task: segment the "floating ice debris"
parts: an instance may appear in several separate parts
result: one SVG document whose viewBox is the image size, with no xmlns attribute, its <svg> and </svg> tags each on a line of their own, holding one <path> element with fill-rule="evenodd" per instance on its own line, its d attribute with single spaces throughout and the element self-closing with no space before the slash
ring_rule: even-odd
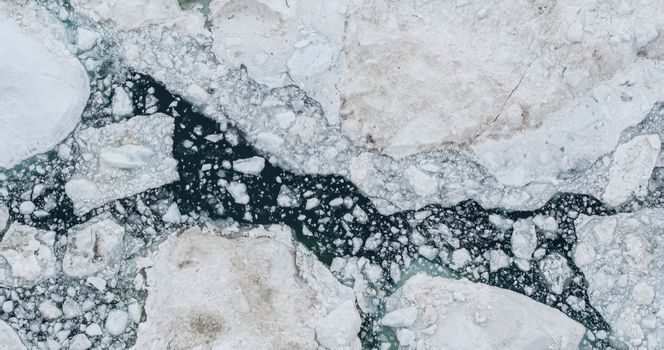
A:
<svg viewBox="0 0 664 350">
<path fill-rule="evenodd" d="M 29 226 L 13 223 L 6 232 L 0 244 L 0 285 L 6 285 L 14 287 L 29 287 L 45 279 L 54 275 L 56 271 L 56 259 L 53 252 L 53 248 L 55 236 L 55 232 L 40 230 Z"/>
<path fill-rule="evenodd" d="M 163 114 L 157 114 L 150 116 L 137 116 L 125 121 L 100 128 L 88 128 L 77 133 L 76 140 L 82 156 L 77 160 L 75 176 L 65 185 L 66 194 L 73 200 L 76 214 L 81 215 L 92 209 L 110 201 L 128 196 L 178 180 L 177 163 L 171 155 L 173 128 L 173 119 Z"/>
<path fill-rule="evenodd" d="M 71 276 L 82 277 L 93 275 L 100 273 L 104 276 L 112 277 L 117 272 L 124 234 L 124 228 L 108 218 L 100 221 L 83 224 L 69 230 L 69 234 L 66 251 L 62 263 L 64 273 Z"/>
</svg>

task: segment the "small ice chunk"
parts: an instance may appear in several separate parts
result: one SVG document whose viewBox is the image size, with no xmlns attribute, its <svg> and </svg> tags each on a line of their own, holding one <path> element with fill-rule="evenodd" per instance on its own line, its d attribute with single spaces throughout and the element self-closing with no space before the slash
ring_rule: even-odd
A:
<svg viewBox="0 0 664 350">
<path fill-rule="evenodd" d="M 92 345 L 91 341 L 88 338 L 85 334 L 78 334 L 74 336 L 71 339 L 69 347 L 70 350 L 84 350 L 89 349 Z"/>
<path fill-rule="evenodd" d="M 396 327 L 403 328 L 411 327 L 416 320 L 418 316 L 418 312 L 417 307 L 411 306 L 409 307 L 403 308 L 392 311 L 386 314 L 381 320 L 381 322 L 384 326 L 396 328 Z"/>
<path fill-rule="evenodd" d="M 656 27 L 651 23 L 646 23 L 648 24 L 643 24 L 638 27 L 635 31 L 634 36 L 635 40 L 635 44 L 638 49 L 642 49 L 646 46 L 656 38 L 657 38 L 659 34 Z"/>
<path fill-rule="evenodd" d="M 427 245 L 423 245 L 418 247 L 418 254 L 431 261 L 435 260 L 438 255 L 439 251 L 438 249 L 432 246 Z"/>
<path fill-rule="evenodd" d="M 280 136 L 270 132 L 261 132 L 256 136 L 255 141 L 255 146 L 266 151 L 275 151 L 283 145 L 284 141 Z"/>
<path fill-rule="evenodd" d="M 459 269 L 463 267 L 471 261 L 471 256 L 469 251 L 465 248 L 459 248 L 461 249 L 456 249 L 452 254 L 452 264 L 450 267 L 454 269 Z"/>
<path fill-rule="evenodd" d="M 9 213 L 7 208 L 4 204 L 0 204 L 0 232 L 4 231 L 10 218 Z"/>
<path fill-rule="evenodd" d="M 83 52 L 88 51 L 94 47 L 97 43 L 100 38 L 100 34 L 96 32 L 87 28 L 81 27 L 77 27 L 77 48 L 79 52 Z"/>
<path fill-rule="evenodd" d="M 106 319 L 105 326 L 106 331 L 110 334 L 114 336 L 118 336 L 124 332 L 127 326 L 128 322 L 128 313 L 123 310 L 116 310 L 118 309 L 110 311 Z"/>
<path fill-rule="evenodd" d="M 246 191 L 247 189 L 245 184 L 237 182 L 230 182 L 227 188 L 228 191 L 231 195 L 236 203 L 241 204 L 249 204 L 250 198 Z"/>
<path fill-rule="evenodd" d="M 131 144 L 127 144 L 116 147 L 101 150 L 100 155 L 100 161 L 102 165 L 120 169 L 135 169 L 147 166 L 154 162 L 156 153 L 144 146 Z"/>
<path fill-rule="evenodd" d="M 320 200 L 317 198 L 308 198 L 305 204 L 305 208 L 306 210 L 310 210 L 315 208 L 320 204 Z"/>
<path fill-rule="evenodd" d="M 162 217 L 163 221 L 168 223 L 175 224 L 180 223 L 181 219 L 181 214 L 178 207 L 177 203 L 173 202 L 169 207 L 166 212 Z"/>
<path fill-rule="evenodd" d="M 265 159 L 261 157 L 255 156 L 254 157 L 233 161 L 233 168 L 234 170 L 242 173 L 256 175 L 260 174 L 263 170 L 265 166 Z"/>
<path fill-rule="evenodd" d="M 98 324 L 94 323 L 92 323 L 86 327 L 85 332 L 87 335 L 92 337 L 99 336 L 103 334 L 103 332 L 101 328 Z"/>
<path fill-rule="evenodd" d="M 569 42 L 573 44 L 578 43 L 582 41 L 584 31 L 584 27 L 582 23 L 578 21 L 574 21 L 569 27 L 567 31 L 566 36 Z"/>
<path fill-rule="evenodd" d="M 649 284 L 644 282 L 640 282 L 633 287 L 632 292 L 632 296 L 635 302 L 642 305 L 651 305 L 655 294 L 654 288 Z"/>
<path fill-rule="evenodd" d="M 36 208 L 35 204 L 33 202 L 29 201 L 23 201 L 19 206 L 19 212 L 24 215 L 28 215 L 34 212 Z"/>
<path fill-rule="evenodd" d="M 133 114 L 133 105 L 130 97 L 123 87 L 115 87 L 112 99 L 112 114 L 119 117 Z"/>
<path fill-rule="evenodd" d="M 210 95 L 204 88 L 196 84 L 192 84 L 187 87 L 185 91 L 184 96 L 186 98 L 190 101 L 195 105 L 201 106 L 207 104 L 210 97 Z"/>
<path fill-rule="evenodd" d="M 14 287 L 24 286 L 27 287 L 34 285 L 44 279 L 54 275 L 56 262 L 53 252 L 55 233 L 51 231 L 39 230 L 29 226 L 14 223 L 8 229 L 0 243 L 0 257 L 4 258 L 6 264 L 0 264 L 0 285 L 6 285 Z"/>
<path fill-rule="evenodd" d="M 91 285 L 95 288 L 100 291 L 102 291 L 106 288 L 106 284 L 107 284 L 106 280 L 100 277 L 94 276 L 90 276 L 86 278 L 86 282 Z"/>
<path fill-rule="evenodd" d="M 57 319 L 62 315 L 62 311 L 55 305 L 50 301 L 46 300 L 39 305 L 39 310 L 43 317 L 49 320 L 52 320 Z"/>
<path fill-rule="evenodd" d="M 285 185 L 280 186 L 280 191 L 277 197 L 277 204 L 282 207 L 295 207 L 298 205 L 298 201 L 294 192 L 289 188 Z"/>
<path fill-rule="evenodd" d="M 489 253 L 490 272 L 495 272 L 502 268 L 509 266 L 510 262 L 510 257 L 502 250 L 497 249 L 495 250 L 491 250 Z"/>
<path fill-rule="evenodd" d="M 62 264 L 63 270 L 65 274 L 72 276 L 80 277 L 93 275 L 103 270 L 108 275 L 114 275 L 117 270 L 117 264 L 121 250 L 121 246 L 125 231 L 123 227 L 109 219 L 105 219 L 95 223 L 87 223 L 73 228 L 69 231 L 67 247 Z"/>
<path fill-rule="evenodd" d="M 288 129 L 292 125 L 295 120 L 295 115 L 294 113 L 290 111 L 286 111 L 278 114 L 275 116 L 275 120 L 276 120 L 279 127 L 283 129 Z"/>
<path fill-rule="evenodd" d="M 595 256 L 595 251 L 592 246 L 583 242 L 578 242 L 575 246 L 573 254 L 575 264 L 579 267 L 581 267 L 590 263 L 594 260 Z"/>
<path fill-rule="evenodd" d="M 535 227 L 533 221 L 530 219 L 518 219 L 513 225 L 513 231 L 511 239 L 512 251 L 515 257 L 522 259 L 529 260 L 531 259 L 534 252 L 537 247 L 537 236 Z"/>
<path fill-rule="evenodd" d="M 558 225 L 556 219 L 552 217 L 547 217 L 542 215 L 538 215 L 533 218 L 533 223 L 539 228 L 544 231 L 549 232 L 554 232 L 558 230 Z"/>
<path fill-rule="evenodd" d="M 438 193 L 438 182 L 437 178 L 428 174 L 416 167 L 411 165 L 405 170 L 405 174 L 407 178 L 409 183 L 417 194 L 421 196 L 430 196 Z"/>
<path fill-rule="evenodd" d="M 544 276 L 544 278 L 552 292 L 556 294 L 562 294 L 567 281 L 573 276 L 573 272 L 567 263 L 567 260 L 561 255 L 557 253 L 553 253 L 540 260 L 539 265 L 540 270 Z"/>
</svg>

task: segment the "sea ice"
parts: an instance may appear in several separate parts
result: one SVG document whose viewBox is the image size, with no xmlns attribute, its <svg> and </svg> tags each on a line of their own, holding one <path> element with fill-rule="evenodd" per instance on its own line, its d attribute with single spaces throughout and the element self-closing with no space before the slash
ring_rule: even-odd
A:
<svg viewBox="0 0 664 350">
<path fill-rule="evenodd" d="M 179 179 L 176 167 L 178 162 L 170 156 L 172 152 L 173 118 L 162 114 L 156 114 L 149 116 L 136 116 L 131 119 L 100 128 L 89 128 L 80 131 L 74 136 L 82 154 L 76 165 L 76 172 L 65 186 L 66 193 L 73 201 L 76 215 L 81 215 L 110 201 L 136 194 L 151 188 L 155 188 Z"/>
<path fill-rule="evenodd" d="M 87 73 L 81 64 L 70 54 L 65 45 L 53 36 L 48 28 L 30 15 L 23 16 L 21 24 L 9 16 L 9 4 L 1 3 L 0 8 L 0 74 L 0 90 L 1 94 L 0 115 L 0 168 L 10 168 L 30 156 L 48 151 L 61 141 L 72 131 L 79 121 L 90 92 Z"/>
<path fill-rule="evenodd" d="M 400 341 L 407 339 L 407 343 L 417 344 L 416 349 L 455 349 L 459 350 L 496 349 L 576 349 L 585 332 L 585 328 L 559 311 L 534 301 L 522 295 L 508 290 L 463 280 L 457 280 L 440 277 L 433 277 L 420 273 L 409 278 L 394 294 L 387 298 L 386 305 L 387 314 L 383 317 L 383 324 L 393 327 L 399 336 Z M 401 343 L 399 349 L 410 349 L 409 345 Z"/>
<path fill-rule="evenodd" d="M 110 219 L 103 219 L 99 221 L 83 224 L 70 229 L 65 254 L 63 259 L 62 266 L 64 273 L 71 276 L 82 277 L 93 275 L 100 273 L 105 276 L 112 277 L 117 271 L 119 267 L 117 264 L 122 247 L 122 242 L 124 235 L 124 228 Z"/>
<path fill-rule="evenodd" d="M 641 196 L 647 194 L 647 186 L 658 159 L 661 148 L 661 139 L 656 135 L 641 135 L 617 147 L 613 155 L 613 161 L 609 173 L 609 181 L 601 198 L 609 205 L 619 205 L 625 201 L 633 195 Z"/>
<path fill-rule="evenodd" d="M 588 279 L 588 292 L 591 304 L 599 311 L 612 328 L 608 341 L 617 348 L 661 349 L 664 342 L 664 315 L 661 310 L 664 305 L 664 249 L 664 211 L 660 209 L 648 209 L 629 213 L 619 214 L 611 216 L 588 216 L 582 215 L 575 221 L 577 240 L 575 248 L 574 261 Z"/>
<path fill-rule="evenodd" d="M 5 321 L 0 320 L 0 348 L 4 350 L 26 350 L 26 348 L 18 335 Z"/>
<path fill-rule="evenodd" d="M 29 287 L 45 279 L 54 275 L 56 270 L 56 259 L 53 252 L 53 248 L 55 237 L 55 232 L 40 230 L 29 226 L 13 223 L 6 232 L 0 244 L 0 285 L 6 285 L 14 287 Z"/>
<path fill-rule="evenodd" d="M 283 348 L 314 349 L 322 346 L 331 349 L 361 349 L 358 334 L 361 323 L 352 290 L 341 285 L 323 265 L 306 249 L 293 242 L 291 230 L 274 226 L 268 229 L 259 228 L 237 233 L 232 237 L 219 236 L 193 228 L 172 236 L 162 244 L 152 259 L 152 266 L 147 268 L 148 295 L 145 307 L 147 321 L 139 325 L 136 349 L 175 347 L 238 348 L 256 349 L 269 348 Z"/>
</svg>

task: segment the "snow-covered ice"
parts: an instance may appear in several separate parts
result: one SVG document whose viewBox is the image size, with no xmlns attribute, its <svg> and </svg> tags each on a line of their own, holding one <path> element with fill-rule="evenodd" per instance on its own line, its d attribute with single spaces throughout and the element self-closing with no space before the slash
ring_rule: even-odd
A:
<svg viewBox="0 0 664 350">
<path fill-rule="evenodd" d="M 162 114 L 148 116 L 137 116 L 125 121 L 98 128 L 83 129 L 74 136 L 82 154 L 76 165 L 76 173 L 65 185 L 66 194 L 73 200 L 76 214 L 81 215 L 110 201 L 136 194 L 148 189 L 158 187 L 178 180 L 177 163 L 172 157 L 173 118 Z"/>
<path fill-rule="evenodd" d="M 619 205 L 628 199 L 633 195 L 642 196 L 647 193 L 647 186 L 652 173 L 658 159 L 661 148 L 661 139 L 656 135 L 645 135 L 636 137 L 628 142 L 620 145 L 616 148 L 609 174 L 609 181 L 601 198 L 610 205 Z"/>
<path fill-rule="evenodd" d="M 65 44 L 59 41 L 44 22 L 53 22 L 53 19 L 41 19 L 30 13 L 25 13 L 20 23 L 9 15 L 11 4 L 3 2 L 0 6 L 0 82 L 1 101 L 0 112 L 0 168 L 10 168 L 26 158 L 49 150 L 71 133 L 79 121 L 90 92 L 87 73 L 78 60 L 69 53 Z M 40 12 L 38 16 L 51 16 Z"/>
<path fill-rule="evenodd" d="M 467 281 L 436 277 L 420 273 L 411 277 L 392 295 L 386 301 L 386 313 L 381 322 L 394 329 L 399 337 L 401 349 L 455 349 L 459 350 L 498 349 L 577 349 L 586 329 L 559 311 L 534 301 L 522 295 L 507 290 Z"/>
<path fill-rule="evenodd" d="M 16 332 L 4 321 L 0 320 L 0 348 L 4 350 L 25 350 L 27 349 L 24 345 Z"/>
<path fill-rule="evenodd" d="M 199 228 L 193 228 L 172 236 L 160 246 L 146 271 L 147 275 L 148 295 L 145 308 L 147 321 L 139 325 L 136 349 L 176 347 L 231 348 L 285 348 L 314 349 L 322 346 L 331 349 L 361 349 L 358 335 L 361 320 L 355 306 L 354 294 L 350 288 L 342 286 L 323 265 L 302 246 L 293 242 L 291 231 L 286 227 L 273 226 L 267 229 L 256 228 L 225 236 L 223 231 L 202 233 Z"/>
<path fill-rule="evenodd" d="M 56 268 L 56 259 L 53 252 L 53 248 L 55 237 L 55 232 L 51 231 L 40 230 L 29 226 L 13 223 L 4 235 L 0 244 L 0 285 L 17 287 L 21 286 L 29 287 L 55 274 Z"/>
<path fill-rule="evenodd" d="M 111 219 L 102 219 L 95 222 L 86 223 L 70 229 L 65 253 L 62 264 L 63 272 L 71 276 L 82 277 L 99 274 L 103 276 L 112 277 L 117 272 L 120 255 L 122 248 L 122 242 L 125 232 L 123 227 L 119 225 Z"/>
<path fill-rule="evenodd" d="M 265 159 L 261 157 L 256 156 L 244 159 L 240 159 L 233 162 L 233 169 L 239 172 L 248 174 L 257 175 L 261 173 L 265 166 Z"/>
</svg>

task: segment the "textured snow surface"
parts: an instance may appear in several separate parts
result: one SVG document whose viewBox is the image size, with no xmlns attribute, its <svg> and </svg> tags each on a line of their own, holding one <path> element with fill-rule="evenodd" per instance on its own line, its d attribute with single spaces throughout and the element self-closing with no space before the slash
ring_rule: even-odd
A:
<svg viewBox="0 0 664 350">
<path fill-rule="evenodd" d="M 352 290 L 341 285 L 324 266 L 308 250 L 293 242 L 289 228 L 274 226 L 267 229 L 260 228 L 238 232 L 212 232 L 204 233 L 196 227 L 172 236 L 160 246 L 147 270 L 148 295 L 145 308 L 147 321 L 139 326 L 136 349 L 176 348 L 229 349 L 315 349 L 321 347 L 331 349 L 361 349 L 357 335 L 360 328 L 360 319 Z"/>
<path fill-rule="evenodd" d="M 613 329 L 610 340 L 616 345 L 630 348 L 661 349 L 664 343 L 664 279 L 664 211 L 660 209 L 650 209 L 627 214 L 599 217 L 580 216 L 576 221 L 578 241 L 574 249 L 574 261 L 588 279 L 590 302 L 597 308 Z"/>
<path fill-rule="evenodd" d="M 384 325 L 394 328 L 400 341 L 399 349 L 455 349 L 459 350 L 504 349 L 576 349 L 586 329 L 557 310 L 536 302 L 524 296 L 507 290 L 467 281 L 428 276 L 420 273 L 409 278 L 386 302 L 386 314 L 381 321 Z"/>
<path fill-rule="evenodd" d="M 0 8 L 0 74 L 0 91 L 2 95 L 0 106 L 0 168 L 10 168 L 26 158 L 49 150 L 67 136 L 78 123 L 90 91 L 87 73 L 79 62 L 67 51 L 67 47 L 54 36 L 51 28 L 41 22 L 52 22 L 53 18 L 41 18 L 51 16 L 45 13 L 26 13 L 22 18 L 22 25 L 9 16 L 9 4 L 1 3 Z"/>
<path fill-rule="evenodd" d="M 125 121 L 100 128 L 87 128 L 76 133 L 75 138 L 82 155 L 76 165 L 76 173 L 65 186 L 66 194 L 73 200 L 76 214 L 81 215 L 96 207 L 113 200 L 133 195 L 151 188 L 155 188 L 179 179 L 176 167 L 178 163 L 171 156 L 173 128 L 173 119 L 162 113 L 149 116 L 137 116 Z"/>
</svg>

